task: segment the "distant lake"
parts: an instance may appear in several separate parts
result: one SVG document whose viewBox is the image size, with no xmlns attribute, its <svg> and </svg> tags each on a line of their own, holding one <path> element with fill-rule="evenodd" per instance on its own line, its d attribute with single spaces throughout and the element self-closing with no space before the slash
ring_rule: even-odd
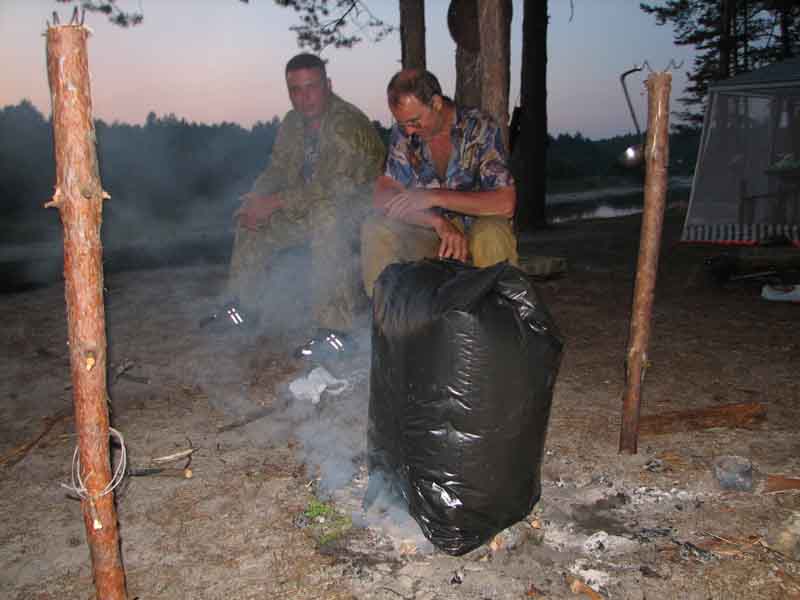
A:
<svg viewBox="0 0 800 600">
<path fill-rule="evenodd" d="M 554 224 L 584 219 L 611 218 L 626 216 L 643 212 L 643 185 L 630 184 L 583 191 L 547 194 L 547 219 Z M 692 179 L 691 177 L 683 176 L 669 178 L 667 205 L 687 201 Z"/>
</svg>

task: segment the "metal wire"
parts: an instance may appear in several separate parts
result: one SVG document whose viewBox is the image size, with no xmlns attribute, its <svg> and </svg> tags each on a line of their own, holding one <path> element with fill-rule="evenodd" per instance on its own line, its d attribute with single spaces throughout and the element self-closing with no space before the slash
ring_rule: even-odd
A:
<svg viewBox="0 0 800 600">
<path fill-rule="evenodd" d="M 94 498 L 90 498 L 89 494 L 84 486 L 80 471 L 81 471 L 79 448 L 76 446 L 73 456 L 71 471 L 71 485 L 62 483 L 61 486 L 70 491 L 82 499 L 91 500 L 104 496 L 112 492 L 121 483 L 125 476 L 127 459 L 127 452 L 124 439 L 121 433 L 115 429 L 109 426 L 109 432 L 112 436 L 116 437 L 121 448 L 121 453 L 112 478 L 102 491 Z"/>
</svg>

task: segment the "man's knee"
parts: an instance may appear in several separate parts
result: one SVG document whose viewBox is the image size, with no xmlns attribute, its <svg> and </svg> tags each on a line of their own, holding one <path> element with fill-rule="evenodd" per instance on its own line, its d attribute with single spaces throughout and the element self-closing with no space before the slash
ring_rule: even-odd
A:
<svg viewBox="0 0 800 600">
<path fill-rule="evenodd" d="M 361 230 L 361 257 L 363 282 L 366 293 L 371 298 L 375 281 L 386 266 L 391 263 L 396 261 L 400 253 L 401 242 L 400 235 L 385 216 L 371 215 L 363 222 Z"/>
<path fill-rule="evenodd" d="M 470 251 L 474 265 L 481 268 L 491 266 L 499 262 L 505 261 L 518 266 L 517 240 L 512 228 L 511 223 L 507 218 L 499 217 L 480 217 L 473 222 L 470 231 L 469 239 Z"/>
</svg>

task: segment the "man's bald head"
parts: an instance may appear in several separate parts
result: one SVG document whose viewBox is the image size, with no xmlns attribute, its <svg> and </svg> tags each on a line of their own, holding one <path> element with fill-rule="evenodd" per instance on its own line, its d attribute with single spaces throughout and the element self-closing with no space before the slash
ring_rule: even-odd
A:
<svg viewBox="0 0 800 600">
<path fill-rule="evenodd" d="M 414 97 L 426 106 L 431 106 L 435 96 L 443 96 L 440 83 L 434 75 L 425 69 L 404 69 L 394 75 L 387 86 L 388 101 L 390 108 L 396 106 L 405 95 Z"/>
</svg>

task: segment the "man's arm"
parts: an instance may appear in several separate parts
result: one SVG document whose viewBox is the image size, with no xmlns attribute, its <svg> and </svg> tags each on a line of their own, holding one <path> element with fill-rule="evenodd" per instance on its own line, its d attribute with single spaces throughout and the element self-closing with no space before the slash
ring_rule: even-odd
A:
<svg viewBox="0 0 800 600">
<path fill-rule="evenodd" d="M 441 241 L 437 256 L 444 258 L 451 258 L 462 261 L 466 261 L 468 257 L 468 246 L 466 238 L 462 232 L 446 218 L 428 208 L 421 210 L 410 210 L 396 216 L 389 215 L 386 209 L 396 199 L 411 195 L 422 194 L 426 190 L 407 190 L 400 183 L 385 174 L 377 179 L 374 190 L 374 207 L 377 212 L 396 218 L 410 224 L 428 228 L 435 230 Z"/>
<path fill-rule="evenodd" d="M 256 229 L 262 224 L 266 222 L 274 211 L 283 207 L 283 201 L 278 193 L 288 185 L 288 170 L 292 160 L 291 138 L 297 135 L 292 136 L 291 131 L 297 127 L 297 123 L 289 113 L 284 119 L 280 127 L 272 150 L 269 164 L 257 177 L 250 191 L 242 195 L 240 208 L 234 213 L 234 218 L 240 226 L 249 229 Z"/>
<path fill-rule="evenodd" d="M 418 214 L 429 212 L 430 208 L 437 207 L 472 216 L 500 216 L 508 218 L 513 217 L 516 203 L 516 194 L 514 186 L 509 186 L 493 190 L 468 192 L 440 189 L 425 189 L 409 190 L 392 194 L 385 193 L 381 201 L 380 209 L 388 216 L 406 221 Z"/>
</svg>

